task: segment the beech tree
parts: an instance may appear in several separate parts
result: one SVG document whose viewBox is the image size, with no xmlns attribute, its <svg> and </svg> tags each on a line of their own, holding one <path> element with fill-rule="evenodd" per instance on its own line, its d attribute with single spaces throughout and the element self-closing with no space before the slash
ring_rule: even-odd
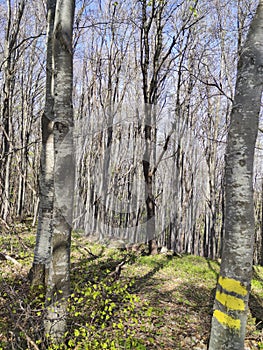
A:
<svg viewBox="0 0 263 350">
<path fill-rule="evenodd" d="M 261 106 L 263 83 L 263 50 L 262 46 L 263 38 L 263 0 L 260 0 L 256 13 L 251 24 L 245 44 L 241 50 L 237 71 L 237 77 L 235 94 L 231 116 L 226 153 L 225 175 L 226 187 L 226 205 L 225 234 L 223 243 L 222 260 L 217 286 L 209 347 L 210 350 L 217 350 L 228 349 L 239 350 L 244 349 L 244 341 L 245 337 L 249 297 L 252 271 L 255 225 L 254 220 L 253 189 L 253 172 L 255 144 L 258 130 L 258 118 Z"/>
<path fill-rule="evenodd" d="M 73 110 L 72 101 L 73 79 L 73 51 L 72 40 L 75 3 L 73 0 L 50 0 L 47 4 L 47 51 L 46 74 L 46 100 L 45 109 L 42 119 L 42 145 L 40 184 L 40 206 L 36 246 L 33 265 L 31 271 L 33 284 L 41 284 L 46 286 L 46 298 L 47 316 L 45 322 L 45 330 L 55 341 L 59 340 L 66 330 L 66 315 L 67 299 L 69 295 L 70 282 L 69 277 L 70 265 L 70 241 L 71 237 L 74 189 L 74 161 L 73 138 Z"/>
<path fill-rule="evenodd" d="M 72 44 L 73 24 L 75 4 L 75 0 L 58 0 L 56 3 L 53 37 L 53 62 L 52 71 L 54 75 L 54 150 L 55 154 L 54 161 L 54 189 L 51 244 L 51 254 L 48 275 L 46 299 L 47 307 L 46 332 L 50 334 L 55 340 L 61 338 L 66 330 L 67 299 L 70 292 L 70 281 L 69 277 L 70 267 L 70 249 L 72 222 L 74 191 L 74 162 L 73 139 L 73 110 L 72 99 L 73 77 L 73 49 Z"/>
<path fill-rule="evenodd" d="M 53 59 L 53 53 L 54 25 L 56 4 L 56 0 L 49 0 L 47 3 L 47 28 L 46 51 L 46 88 L 45 107 L 44 112 L 41 118 L 42 146 L 40 163 L 39 186 L 39 194 L 40 200 L 36 241 L 34 255 L 34 259 L 30 274 L 32 285 L 45 284 L 46 272 L 50 259 L 50 254 L 52 231 L 53 202 L 54 198 L 54 136 L 53 132 L 54 120 L 54 84 Z"/>
</svg>

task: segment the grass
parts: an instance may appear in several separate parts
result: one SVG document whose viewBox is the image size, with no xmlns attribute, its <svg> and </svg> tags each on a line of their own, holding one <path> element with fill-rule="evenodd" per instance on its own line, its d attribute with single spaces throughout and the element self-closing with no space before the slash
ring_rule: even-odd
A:
<svg viewBox="0 0 263 350">
<path fill-rule="evenodd" d="M 18 349 L 87 349 L 96 350 L 107 349 L 111 350 L 118 349 L 176 349 L 206 349 L 208 343 L 214 293 L 219 266 L 218 262 L 188 255 L 172 257 L 168 255 L 148 256 L 137 256 L 111 249 L 107 249 L 97 244 L 92 243 L 79 232 L 74 234 L 72 242 L 72 260 L 71 279 L 72 291 L 69 302 L 68 332 L 63 343 L 58 348 L 43 338 L 44 294 L 42 290 L 31 290 L 27 275 L 32 263 L 34 244 L 34 233 L 29 226 L 15 226 L 14 231 L 0 236 L 0 251 L 12 256 L 19 264 L 0 259 L 0 350 Z M 255 267 L 250 302 L 250 310 L 247 330 L 246 349 L 263 349 L 262 323 L 263 267 Z M 116 266 L 126 258 L 127 262 L 123 267 L 120 278 L 116 279 L 114 273 Z"/>
</svg>

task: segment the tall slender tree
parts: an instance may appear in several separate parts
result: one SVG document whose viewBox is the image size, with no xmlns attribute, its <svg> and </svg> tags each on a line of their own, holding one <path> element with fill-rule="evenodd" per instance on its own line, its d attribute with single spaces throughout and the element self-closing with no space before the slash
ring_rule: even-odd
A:
<svg viewBox="0 0 263 350">
<path fill-rule="evenodd" d="M 25 5 L 25 1 L 21 1 L 18 5 L 17 11 L 13 13 L 11 1 L 7 0 L 7 23 L 5 31 L 4 46 L 3 78 L 4 82 L 3 87 L 3 100 L 1 120 L 3 135 L 1 145 L 0 165 L 1 169 L 0 178 L 0 193 L 1 199 L 0 214 L 5 222 L 10 216 L 10 205 L 11 199 L 10 178 L 11 170 L 13 137 L 12 122 L 12 112 L 11 114 L 12 107 L 11 103 L 14 92 L 16 64 L 17 43 L 21 22 L 24 13 Z"/>
<path fill-rule="evenodd" d="M 226 208 L 225 235 L 223 244 L 222 261 L 217 286 L 209 347 L 210 350 L 218 350 L 227 349 L 240 350 L 244 349 L 244 343 L 247 319 L 248 303 L 252 273 L 254 237 L 255 226 L 254 221 L 253 190 L 253 175 L 254 153 L 258 127 L 258 118 L 261 106 L 263 83 L 263 49 L 262 45 L 263 39 L 263 0 L 260 0 L 257 10 L 250 27 L 246 41 L 241 51 L 237 71 L 237 80 L 234 100 L 227 143 L 225 172 L 226 190 Z"/>
<path fill-rule="evenodd" d="M 46 332 L 50 334 L 55 341 L 60 339 L 66 330 L 67 299 L 70 292 L 70 280 L 69 276 L 70 268 L 70 249 L 72 222 L 74 187 L 74 162 L 73 139 L 73 108 L 72 101 L 73 79 L 73 50 L 72 41 L 75 4 L 75 0 L 57 0 L 56 5 L 53 38 L 53 62 L 52 71 L 54 75 L 54 149 L 55 153 L 54 172 L 54 189 L 51 246 L 51 255 L 48 274 L 47 289 L 46 297 L 47 305 Z"/>
<path fill-rule="evenodd" d="M 56 4 L 56 0 L 47 0 L 47 22 L 46 63 L 46 96 L 44 112 L 41 119 L 42 123 L 41 129 L 42 133 L 41 169 L 39 177 L 39 189 L 40 203 L 39 212 L 37 233 L 33 265 L 31 271 L 32 284 L 45 284 L 45 280 L 46 270 L 50 260 L 50 253 L 52 230 L 53 201 L 54 195 L 54 137 L 53 133 L 54 115 L 54 91 L 53 56 L 53 38 L 55 14 Z"/>
<path fill-rule="evenodd" d="M 140 52 L 141 58 L 140 62 L 143 87 L 144 117 L 144 138 L 145 142 L 143 158 L 142 162 L 145 185 L 145 198 L 147 218 L 146 231 L 148 245 L 150 254 L 157 254 L 156 218 L 155 187 L 155 173 L 157 169 L 153 169 L 156 162 L 157 116 L 157 105 L 161 90 L 161 86 L 167 78 L 171 64 L 174 58 L 171 58 L 173 49 L 177 42 L 174 36 L 169 46 L 165 48 L 164 39 L 165 13 L 168 3 L 164 2 L 153 1 L 149 3 L 145 0 L 141 0 L 141 7 L 140 44 Z M 162 72 L 165 65 L 166 69 Z"/>
<path fill-rule="evenodd" d="M 60 339 L 66 329 L 66 308 L 70 285 L 69 274 L 71 229 L 72 225 L 74 174 L 73 127 L 73 110 L 72 101 L 73 79 L 73 48 L 72 44 L 73 24 L 75 0 L 48 0 L 47 5 L 47 51 L 46 74 L 46 99 L 45 108 L 42 118 L 42 143 L 40 185 L 40 206 L 36 245 L 33 265 L 31 271 L 33 284 L 43 284 L 46 288 L 46 296 L 47 316 L 45 322 L 45 330 L 55 341 Z"/>
</svg>

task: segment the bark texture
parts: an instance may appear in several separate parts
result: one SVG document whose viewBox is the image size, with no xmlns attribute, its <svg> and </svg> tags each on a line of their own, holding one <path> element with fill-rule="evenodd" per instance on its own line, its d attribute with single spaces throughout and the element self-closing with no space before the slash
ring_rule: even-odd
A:
<svg viewBox="0 0 263 350">
<path fill-rule="evenodd" d="M 261 103 L 263 80 L 263 1 L 260 0 L 255 16 L 251 24 L 250 29 L 239 60 L 235 95 L 231 117 L 226 154 L 225 176 L 226 186 L 226 214 L 225 233 L 220 274 L 217 287 L 209 348 L 211 350 L 222 350 L 226 349 L 239 350 L 244 349 L 244 343 L 247 318 L 248 302 L 252 272 L 254 236 L 255 229 L 253 199 L 253 173 L 254 153 L 258 127 L 258 119 Z"/>
<path fill-rule="evenodd" d="M 53 58 L 53 37 L 55 14 L 56 4 L 56 0 L 49 0 L 47 3 L 47 37 L 46 80 L 46 89 L 45 110 L 42 116 L 42 123 L 41 127 L 42 135 L 42 143 L 39 186 L 39 194 L 40 200 L 38 222 L 36 242 L 33 265 L 30 272 L 30 276 L 32 285 L 45 284 L 46 269 L 50 261 L 50 254 L 52 231 L 53 202 L 54 196 L 54 137 L 53 133 L 54 115 L 54 80 L 52 64 Z"/>
<path fill-rule="evenodd" d="M 73 134 L 73 109 L 72 104 L 73 56 L 72 39 L 73 23 L 75 4 L 74 0 L 59 0 L 56 4 L 55 18 L 53 36 L 53 58 L 54 90 L 54 148 L 55 152 L 54 175 L 54 197 L 52 225 L 51 254 L 51 259 L 49 267 L 48 275 L 46 299 L 47 307 L 47 317 L 45 323 L 45 331 L 57 342 L 64 334 L 66 330 L 67 299 L 70 292 L 70 281 L 69 277 L 70 267 L 70 247 L 74 189 L 74 167 Z"/>
</svg>

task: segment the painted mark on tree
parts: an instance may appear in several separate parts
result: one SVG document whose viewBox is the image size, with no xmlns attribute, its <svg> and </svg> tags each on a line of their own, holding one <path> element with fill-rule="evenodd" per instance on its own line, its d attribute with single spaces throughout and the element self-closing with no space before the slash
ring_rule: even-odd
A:
<svg viewBox="0 0 263 350">
<path fill-rule="evenodd" d="M 213 314 L 213 315 L 217 320 L 219 323 L 232 329 L 236 331 L 239 331 L 241 327 L 241 323 L 239 319 L 236 319 L 218 310 L 215 310 Z"/>
<path fill-rule="evenodd" d="M 216 291 L 216 299 L 220 304 L 226 308 L 226 313 L 219 310 L 214 311 L 213 315 L 219 323 L 234 330 L 240 330 L 241 326 L 241 321 L 227 314 L 228 310 L 233 311 L 245 311 L 245 302 L 243 299 L 248 293 L 247 289 L 242 285 L 240 281 L 233 279 L 220 276 L 218 280 L 218 285 L 225 291 Z M 237 296 L 232 295 L 227 293 L 235 293 Z"/>
<path fill-rule="evenodd" d="M 229 278 L 227 278 L 220 276 L 218 282 L 221 287 L 225 290 L 229 292 L 233 292 L 240 295 L 245 296 L 247 295 L 247 289 L 240 283 L 242 282 Z"/>
<path fill-rule="evenodd" d="M 245 309 L 245 304 L 243 300 L 234 296 L 219 292 L 218 290 L 216 293 L 216 298 L 220 303 L 226 307 L 226 309 L 231 310 L 244 311 Z"/>
</svg>

